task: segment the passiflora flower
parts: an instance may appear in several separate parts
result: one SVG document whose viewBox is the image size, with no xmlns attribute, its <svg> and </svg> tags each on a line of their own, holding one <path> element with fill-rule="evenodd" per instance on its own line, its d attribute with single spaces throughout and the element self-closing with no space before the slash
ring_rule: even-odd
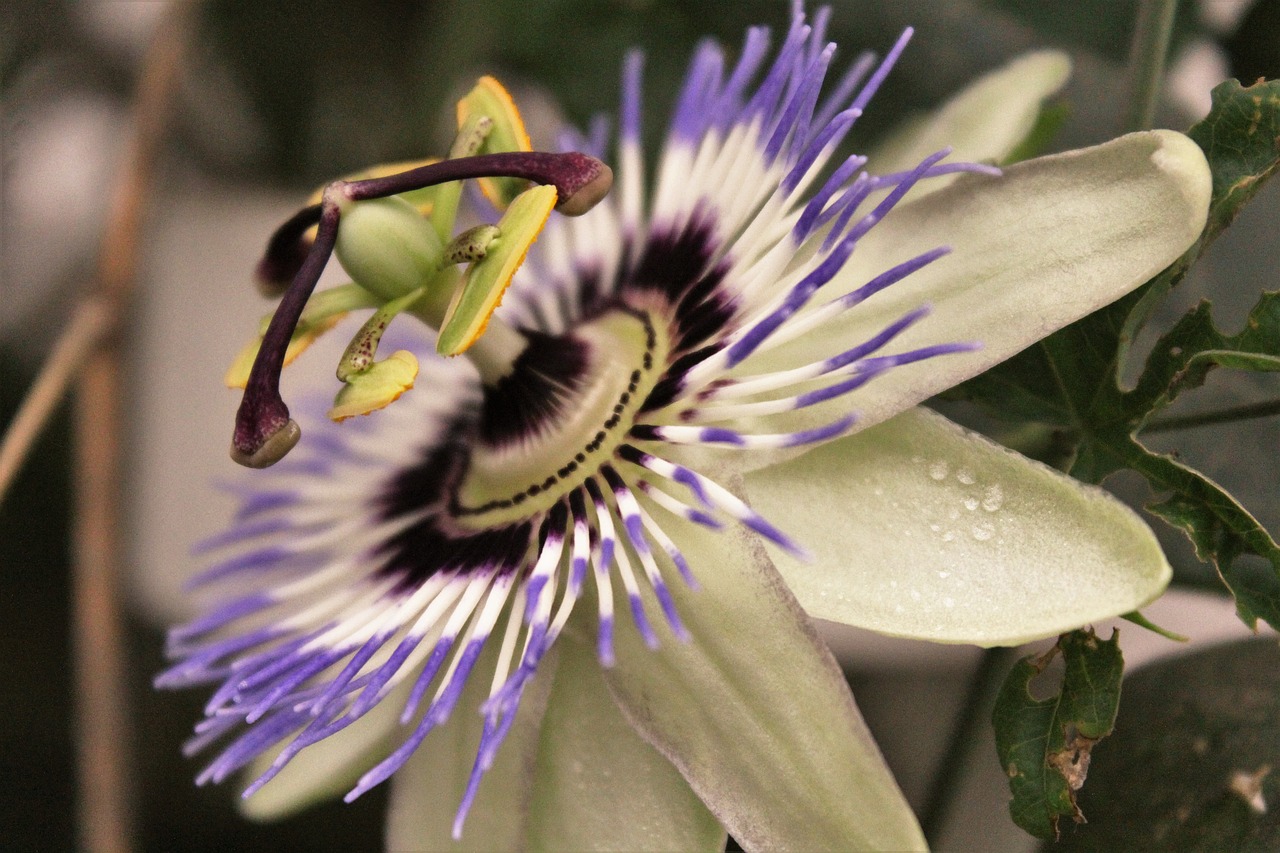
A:
<svg viewBox="0 0 1280 853">
<path fill-rule="evenodd" d="M 275 815 L 331 792 L 354 797 L 395 775 L 390 846 L 548 847 L 718 848 L 728 831 L 748 848 L 919 849 L 924 840 L 808 616 L 944 643 L 1014 644 L 1136 609 L 1161 592 L 1170 572 L 1148 528 L 1119 502 L 914 406 L 1142 284 L 1179 255 L 1202 230 L 1211 181 L 1199 148 L 1174 132 L 1139 133 L 1093 148 L 994 169 L 1027 134 L 1043 98 L 1063 82 L 1065 59 L 1033 55 L 971 87 L 943 112 L 872 159 L 834 155 L 907 41 L 825 83 L 833 53 L 820 12 L 810 24 L 799 13 L 775 52 L 764 28 L 750 30 L 735 63 L 710 43 L 696 52 L 651 183 L 640 149 L 641 57 L 625 62 L 617 147 L 567 134 L 564 154 L 533 151 L 509 97 L 487 77 L 459 105 L 459 138 L 446 159 L 377 170 L 331 185 L 274 236 L 259 272 L 269 288 L 287 284 L 280 307 L 227 377 L 245 388 L 232 455 L 251 466 L 279 465 L 248 480 L 234 523 L 202 548 L 228 552 L 200 578 L 242 586 L 229 601 L 171 635 L 175 661 L 161 685 L 217 684 L 190 751 L 222 744 L 201 782 L 251 768 L 248 811 Z M 389 407 L 367 418 L 299 427 L 277 392 L 280 367 L 344 312 L 374 309 L 341 358 L 335 421 Z M 497 221 L 454 235 L 463 179 L 481 179 Z M 311 293 L 332 249 L 354 282 Z M 376 350 L 393 320 L 404 347 L 380 361 Z"/>
</svg>

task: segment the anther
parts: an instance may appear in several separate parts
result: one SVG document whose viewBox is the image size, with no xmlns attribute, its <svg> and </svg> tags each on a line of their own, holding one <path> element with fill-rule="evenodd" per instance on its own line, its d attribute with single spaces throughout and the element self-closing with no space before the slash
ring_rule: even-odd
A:
<svg viewBox="0 0 1280 853">
<path fill-rule="evenodd" d="M 479 225 L 465 231 L 458 235 L 445 246 L 443 259 L 444 263 L 454 265 L 473 262 L 485 257 L 489 248 L 500 234 L 500 229 L 493 225 Z"/>
</svg>

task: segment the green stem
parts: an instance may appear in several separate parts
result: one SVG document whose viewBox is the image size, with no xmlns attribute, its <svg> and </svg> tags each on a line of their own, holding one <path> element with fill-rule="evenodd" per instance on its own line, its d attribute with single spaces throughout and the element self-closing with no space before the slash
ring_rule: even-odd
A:
<svg viewBox="0 0 1280 853">
<path fill-rule="evenodd" d="M 1280 414 L 1280 399 L 1250 404 L 1213 411 L 1178 417 L 1173 417 L 1154 421 L 1143 428 L 1142 432 L 1147 434 L 1171 431 L 1175 430 L 1268 417 Z"/>
<path fill-rule="evenodd" d="M 984 736 L 991 723 L 991 712 L 1002 684 L 1019 652 L 1017 648 L 998 647 L 985 649 L 970 682 L 964 703 L 956 717 L 946 750 L 942 756 L 932 779 L 920 816 L 920 823 L 930 847 L 936 849 L 971 763 L 969 759 L 975 746 L 986 741 Z"/>
<path fill-rule="evenodd" d="M 1129 65 L 1131 100 L 1125 127 L 1129 131 L 1147 130 L 1152 127 L 1163 81 L 1165 66 L 1177 8 L 1177 0 L 1141 0 L 1131 44 Z"/>
</svg>

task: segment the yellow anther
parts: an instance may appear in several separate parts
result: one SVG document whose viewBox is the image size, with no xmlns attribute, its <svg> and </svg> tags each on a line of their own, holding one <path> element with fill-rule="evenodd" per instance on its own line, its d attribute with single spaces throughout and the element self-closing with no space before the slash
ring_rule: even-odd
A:
<svg viewBox="0 0 1280 853">
<path fill-rule="evenodd" d="M 483 76 L 469 93 L 457 103 L 457 123 L 461 130 L 473 116 L 483 116 L 491 119 L 494 123 L 476 153 L 482 154 L 532 150 L 531 143 L 518 109 L 507 90 L 492 76 Z M 484 195 L 499 209 L 505 209 L 528 185 L 527 181 L 514 178 L 481 178 L 478 182 Z"/>
<path fill-rule="evenodd" d="M 470 265 L 443 318 L 437 342 L 437 352 L 451 356 L 464 352 L 481 336 L 531 246 L 537 238 L 556 203 L 557 193 L 553 186 L 539 185 L 526 191 L 515 198 L 498 224 L 499 236 L 489 247 L 485 256 Z"/>
</svg>

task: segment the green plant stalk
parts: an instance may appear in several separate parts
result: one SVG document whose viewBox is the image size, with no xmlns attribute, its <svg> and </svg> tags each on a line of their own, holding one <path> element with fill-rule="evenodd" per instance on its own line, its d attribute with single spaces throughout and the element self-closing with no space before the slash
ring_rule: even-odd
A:
<svg viewBox="0 0 1280 853">
<path fill-rule="evenodd" d="M 1177 0 L 1140 0 L 1130 52 L 1129 67 L 1131 97 L 1124 129 L 1131 132 L 1152 129 L 1162 87 L 1167 56 L 1177 9 Z"/>
<path fill-rule="evenodd" d="M 1150 434 L 1204 426 L 1221 424 L 1280 415 L 1280 400 L 1272 400 L 1264 402 L 1249 404 L 1212 411 L 1157 420 L 1146 425 L 1141 431 L 1145 434 Z"/>
</svg>

